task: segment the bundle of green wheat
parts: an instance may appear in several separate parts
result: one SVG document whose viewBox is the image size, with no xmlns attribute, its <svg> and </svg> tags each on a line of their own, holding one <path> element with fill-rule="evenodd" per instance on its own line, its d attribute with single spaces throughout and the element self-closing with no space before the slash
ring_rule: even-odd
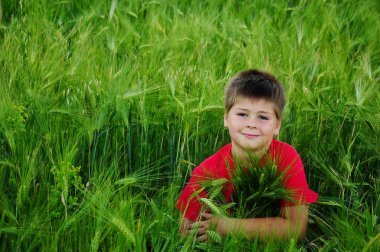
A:
<svg viewBox="0 0 380 252">
<path fill-rule="evenodd" d="M 287 200 L 292 201 L 291 195 L 290 191 L 285 188 L 282 182 L 285 173 L 278 173 L 276 164 L 272 162 L 267 162 L 264 164 L 253 156 L 249 156 L 248 161 L 244 162 L 244 166 L 241 162 L 236 162 L 234 171 L 231 175 L 231 179 L 235 193 L 232 203 L 227 204 L 224 196 L 222 193 L 223 186 L 228 182 L 225 178 L 203 182 L 203 187 L 208 193 L 208 199 L 201 199 L 210 210 L 215 214 L 224 214 L 240 218 L 268 217 L 279 215 L 280 205 L 280 200 Z"/>
<path fill-rule="evenodd" d="M 279 214 L 281 200 L 287 200 L 292 201 L 291 194 L 289 190 L 285 188 L 282 182 L 285 173 L 279 173 L 276 164 L 268 161 L 264 164 L 252 156 L 248 158 L 249 162 L 245 162 L 246 166 L 236 161 L 236 166 L 231 178 L 235 193 L 235 210 L 233 213 L 235 217 L 246 218 L 261 217 L 278 216 Z"/>
</svg>

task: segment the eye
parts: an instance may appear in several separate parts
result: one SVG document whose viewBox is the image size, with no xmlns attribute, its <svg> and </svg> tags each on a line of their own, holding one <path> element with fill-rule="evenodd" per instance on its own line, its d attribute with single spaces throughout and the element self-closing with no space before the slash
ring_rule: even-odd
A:
<svg viewBox="0 0 380 252">
<path fill-rule="evenodd" d="M 238 113 L 237 115 L 241 117 L 248 117 L 248 114 L 246 113 Z"/>
<path fill-rule="evenodd" d="M 260 114 L 259 119 L 264 120 L 268 120 L 270 119 L 266 116 L 261 115 Z"/>
</svg>

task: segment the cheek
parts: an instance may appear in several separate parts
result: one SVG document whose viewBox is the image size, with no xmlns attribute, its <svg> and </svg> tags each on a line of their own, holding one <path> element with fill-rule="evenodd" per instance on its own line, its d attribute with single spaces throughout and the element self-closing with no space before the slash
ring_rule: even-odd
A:
<svg viewBox="0 0 380 252">
<path fill-rule="evenodd" d="M 260 121 L 260 123 L 258 124 L 260 128 L 264 130 L 269 130 L 267 129 L 271 128 L 271 126 L 269 122 L 267 121 Z"/>
<path fill-rule="evenodd" d="M 262 130 L 269 133 L 271 132 L 275 132 L 275 128 L 272 124 L 268 123 L 264 124 L 262 124 L 261 127 Z"/>
<path fill-rule="evenodd" d="M 241 119 L 239 120 L 235 120 L 234 123 L 234 127 L 236 128 L 240 128 L 244 127 L 245 124 L 243 120 Z"/>
<path fill-rule="evenodd" d="M 243 125 L 244 124 L 246 119 L 243 117 L 236 117 L 232 119 L 234 120 L 232 121 L 234 121 L 236 125 Z"/>
</svg>

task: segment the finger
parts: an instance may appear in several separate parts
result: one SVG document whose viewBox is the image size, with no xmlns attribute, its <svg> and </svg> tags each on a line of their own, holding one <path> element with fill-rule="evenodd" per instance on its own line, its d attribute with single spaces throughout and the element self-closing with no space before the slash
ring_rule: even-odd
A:
<svg viewBox="0 0 380 252">
<path fill-rule="evenodd" d="M 187 226 L 187 229 L 190 230 L 196 229 L 199 228 L 200 224 L 202 223 L 199 222 L 195 222 Z"/>
<path fill-rule="evenodd" d="M 185 231 L 184 229 L 184 234 L 189 235 L 191 233 L 191 229 L 186 229 Z"/>
<path fill-rule="evenodd" d="M 205 223 L 204 223 L 199 222 L 195 223 L 187 228 L 185 232 L 188 234 L 193 234 L 200 235 L 204 234 L 207 230 L 207 225 L 206 227 Z"/>
<path fill-rule="evenodd" d="M 202 235 L 197 237 L 196 241 L 199 242 L 206 242 L 208 240 L 207 233 L 206 233 Z"/>
<path fill-rule="evenodd" d="M 185 233 L 187 236 L 194 236 L 196 237 L 200 235 L 200 230 L 198 229 L 192 229 L 190 230 L 186 230 Z"/>
<path fill-rule="evenodd" d="M 209 220 L 212 219 L 213 215 L 210 213 L 204 212 L 202 215 L 202 216 L 205 220 Z"/>
<path fill-rule="evenodd" d="M 207 221 L 199 221 L 195 223 L 193 223 L 190 227 L 190 229 L 208 228 L 210 224 L 209 221 L 210 220 L 205 220 Z"/>
<path fill-rule="evenodd" d="M 202 228 L 197 230 L 197 235 L 199 236 L 203 235 L 207 232 L 207 228 Z"/>
</svg>

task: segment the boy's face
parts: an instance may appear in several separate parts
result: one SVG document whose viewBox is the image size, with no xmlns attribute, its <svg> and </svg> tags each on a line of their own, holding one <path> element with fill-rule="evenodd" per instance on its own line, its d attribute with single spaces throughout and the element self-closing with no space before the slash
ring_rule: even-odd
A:
<svg viewBox="0 0 380 252">
<path fill-rule="evenodd" d="M 224 115 L 224 126 L 228 128 L 232 144 L 232 153 L 238 157 L 245 157 L 245 151 L 250 150 L 260 158 L 260 157 L 266 153 L 272 141 L 273 137 L 278 135 L 281 125 L 281 120 L 277 119 L 275 112 L 275 107 L 274 103 L 265 99 L 248 98 L 240 97 L 237 102 L 232 107 L 230 111 Z"/>
</svg>

